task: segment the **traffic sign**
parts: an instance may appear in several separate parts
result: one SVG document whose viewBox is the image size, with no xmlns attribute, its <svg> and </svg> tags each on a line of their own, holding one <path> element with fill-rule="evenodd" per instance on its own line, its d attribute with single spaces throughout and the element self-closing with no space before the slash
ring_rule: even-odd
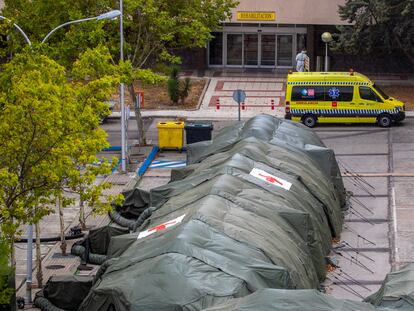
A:
<svg viewBox="0 0 414 311">
<path fill-rule="evenodd" d="M 238 89 L 233 92 L 233 99 L 239 104 L 245 101 L 246 95 L 245 91 Z"/>
<path fill-rule="evenodd" d="M 241 121 L 241 105 L 239 104 L 244 103 L 244 102 L 246 98 L 246 94 L 245 91 L 238 89 L 233 92 L 233 98 L 238 104 L 238 121 Z"/>
</svg>

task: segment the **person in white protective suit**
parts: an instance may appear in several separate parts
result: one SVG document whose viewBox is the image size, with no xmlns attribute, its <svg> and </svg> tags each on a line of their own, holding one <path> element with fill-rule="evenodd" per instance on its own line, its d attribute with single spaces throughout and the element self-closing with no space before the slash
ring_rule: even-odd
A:
<svg viewBox="0 0 414 311">
<path fill-rule="evenodd" d="M 299 72 L 304 72 L 305 70 L 305 61 L 307 57 L 306 53 L 307 53 L 305 49 L 301 49 L 303 50 L 301 52 L 297 54 L 296 59 L 296 70 Z"/>
</svg>

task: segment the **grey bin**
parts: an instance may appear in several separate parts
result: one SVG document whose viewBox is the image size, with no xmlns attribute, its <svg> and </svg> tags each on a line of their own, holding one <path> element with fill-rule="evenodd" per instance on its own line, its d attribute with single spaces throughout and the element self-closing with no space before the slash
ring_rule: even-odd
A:
<svg viewBox="0 0 414 311">
<path fill-rule="evenodd" d="M 190 144 L 199 142 L 203 141 L 207 141 L 212 139 L 212 134 L 213 126 L 212 122 L 190 122 L 185 124 L 186 137 L 186 141 L 187 145 Z"/>
</svg>

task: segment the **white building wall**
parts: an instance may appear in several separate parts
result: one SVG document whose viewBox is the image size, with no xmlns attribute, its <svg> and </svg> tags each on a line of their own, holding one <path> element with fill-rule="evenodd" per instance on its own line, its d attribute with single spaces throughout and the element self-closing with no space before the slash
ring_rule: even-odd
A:
<svg viewBox="0 0 414 311">
<path fill-rule="evenodd" d="M 260 21 L 260 23 L 296 24 L 325 25 L 336 25 L 347 24 L 340 19 L 338 12 L 338 6 L 345 4 L 346 0 L 240 0 L 240 4 L 233 11 L 233 16 L 230 22 L 256 23 L 259 21 L 241 21 L 237 20 L 237 12 L 243 11 L 264 12 L 275 12 L 276 16 L 275 21 Z"/>
</svg>

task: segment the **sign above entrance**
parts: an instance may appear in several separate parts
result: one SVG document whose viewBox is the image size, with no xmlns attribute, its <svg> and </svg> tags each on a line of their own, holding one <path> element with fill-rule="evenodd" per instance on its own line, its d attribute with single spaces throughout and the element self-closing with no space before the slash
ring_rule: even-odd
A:
<svg viewBox="0 0 414 311">
<path fill-rule="evenodd" d="M 264 12 L 244 11 L 240 11 L 242 12 L 237 12 L 237 20 L 240 21 L 275 21 L 276 19 L 276 13 L 274 12 Z"/>
</svg>

